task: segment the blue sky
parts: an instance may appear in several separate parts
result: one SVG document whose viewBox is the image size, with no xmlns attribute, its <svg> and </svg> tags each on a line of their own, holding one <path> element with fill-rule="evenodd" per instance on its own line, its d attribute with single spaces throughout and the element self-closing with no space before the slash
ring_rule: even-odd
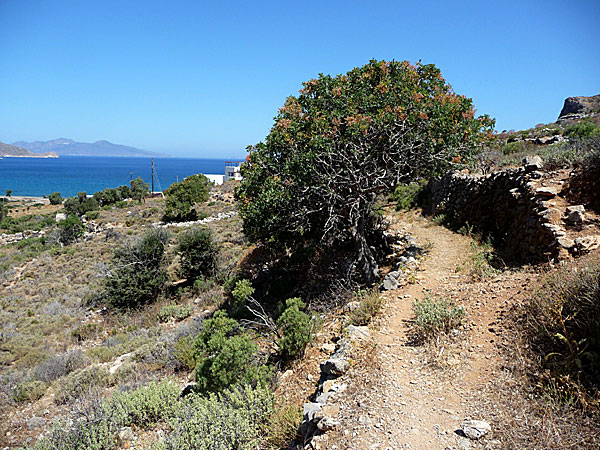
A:
<svg viewBox="0 0 600 450">
<path fill-rule="evenodd" d="M 54 1 L 0 0 L 0 141 L 39 140 L 66 137 L 82 141 L 105 140 L 180 156 L 217 157 L 243 157 L 246 147 L 265 138 L 278 108 L 288 95 L 296 94 L 302 83 L 320 73 L 338 74 L 364 64 L 370 59 L 423 61 L 437 65 L 456 92 L 472 97 L 477 110 L 497 118 L 497 130 L 526 128 L 556 119 L 566 96 L 600 94 L 600 4 L 597 0 L 488 2 L 450 1 L 237 1 L 152 1 L 72 0 Z"/>
</svg>

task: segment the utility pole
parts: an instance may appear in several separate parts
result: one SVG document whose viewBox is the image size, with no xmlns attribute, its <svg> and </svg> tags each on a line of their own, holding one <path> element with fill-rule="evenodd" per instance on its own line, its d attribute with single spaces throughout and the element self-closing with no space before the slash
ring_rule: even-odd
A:
<svg viewBox="0 0 600 450">
<path fill-rule="evenodd" d="M 151 158 L 151 162 L 152 176 L 151 182 L 152 186 L 151 195 L 154 193 L 154 163 L 153 158 Z"/>
</svg>

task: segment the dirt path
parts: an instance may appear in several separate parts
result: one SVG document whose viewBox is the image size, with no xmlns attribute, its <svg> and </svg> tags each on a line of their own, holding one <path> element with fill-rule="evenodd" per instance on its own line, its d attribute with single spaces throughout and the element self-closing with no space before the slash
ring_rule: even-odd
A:
<svg viewBox="0 0 600 450">
<path fill-rule="evenodd" d="M 318 448 L 363 449 L 444 449 L 483 448 L 483 444 L 468 439 L 456 432 L 462 421 L 468 418 L 492 421 L 489 417 L 479 417 L 476 400 L 491 382 L 501 362 L 497 355 L 497 321 L 509 302 L 508 292 L 518 293 L 521 284 L 527 283 L 522 274 L 496 276 L 483 282 L 474 283 L 464 269 L 456 269 L 468 266 L 472 250 L 471 239 L 430 223 L 421 218 L 411 216 L 412 222 L 400 224 L 414 236 L 420 245 L 430 247 L 430 253 L 422 260 L 416 283 L 383 294 L 387 303 L 378 323 L 372 325 L 372 357 L 358 363 L 347 375 L 348 390 L 339 398 L 340 414 L 340 428 L 323 436 Z M 466 324 L 454 342 L 449 345 L 431 346 L 415 346 L 410 344 L 410 322 L 413 317 L 412 302 L 416 299 L 423 299 L 425 295 L 451 298 L 464 307 L 467 314 Z M 486 448 L 496 448 L 501 442 L 487 439 Z"/>
</svg>

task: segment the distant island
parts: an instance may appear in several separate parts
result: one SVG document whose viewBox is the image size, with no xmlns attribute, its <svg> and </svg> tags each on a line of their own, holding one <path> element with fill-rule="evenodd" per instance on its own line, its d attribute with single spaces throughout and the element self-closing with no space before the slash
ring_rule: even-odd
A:
<svg viewBox="0 0 600 450">
<path fill-rule="evenodd" d="M 59 138 L 48 141 L 42 141 L 28 142 L 22 141 L 14 142 L 12 146 L 17 146 L 38 154 L 43 154 L 49 152 L 53 152 L 60 156 L 107 156 L 130 157 L 147 157 L 170 156 L 140 149 L 133 147 L 112 143 L 106 140 L 102 140 L 91 143 L 79 142 L 66 138 Z"/>
<path fill-rule="evenodd" d="M 35 153 L 24 148 L 18 146 L 7 144 L 0 142 L 0 157 L 11 157 L 34 158 L 58 158 L 58 154 L 53 151 L 42 153 Z"/>
</svg>

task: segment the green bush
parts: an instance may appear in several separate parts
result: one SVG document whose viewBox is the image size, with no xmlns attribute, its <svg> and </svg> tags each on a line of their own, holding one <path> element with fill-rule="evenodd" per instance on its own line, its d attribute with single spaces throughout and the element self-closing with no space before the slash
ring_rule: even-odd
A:
<svg viewBox="0 0 600 450">
<path fill-rule="evenodd" d="M 207 201 L 209 197 L 208 179 L 203 174 L 197 174 L 185 178 L 181 182 L 172 184 L 165 192 L 166 197 L 165 202 L 166 208 L 163 220 L 169 222 L 175 222 L 196 220 L 197 214 L 194 208 L 195 204 Z"/>
<path fill-rule="evenodd" d="M 249 383 L 254 384 L 261 383 L 269 370 L 264 366 L 259 364 L 257 360 L 257 346 L 252 340 L 248 333 L 239 330 L 239 325 L 237 321 L 228 317 L 224 311 L 217 311 L 212 318 L 205 321 L 203 330 L 199 334 L 194 343 L 194 356 L 196 360 L 196 379 L 199 388 L 203 391 L 217 392 L 239 383 Z"/>
<path fill-rule="evenodd" d="M 85 213 L 85 218 L 88 220 L 94 220 L 99 218 L 99 211 L 89 211 Z"/>
<path fill-rule="evenodd" d="M 167 280 L 164 255 L 169 236 L 165 230 L 159 229 L 154 229 L 147 232 L 132 244 L 126 245 L 116 250 L 112 261 L 109 275 L 106 280 L 103 297 L 109 305 L 121 309 L 131 309 L 155 301 Z"/>
<path fill-rule="evenodd" d="M 29 401 L 33 401 L 37 400 L 42 397 L 45 393 L 47 389 L 47 384 L 42 381 L 36 380 L 21 383 L 16 386 L 12 393 L 12 397 L 14 401 L 19 403 Z"/>
<path fill-rule="evenodd" d="M 240 309 L 244 306 L 246 301 L 248 297 L 252 296 L 255 291 L 251 284 L 250 280 L 245 279 L 235 282 L 235 288 L 231 292 L 234 301 L 233 305 L 235 309 Z"/>
<path fill-rule="evenodd" d="M 62 203 L 63 199 L 61 196 L 62 195 L 58 192 L 52 192 L 48 197 L 49 200 L 51 205 L 57 205 Z"/>
<path fill-rule="evenodd" d="M 263 439 L 261 431 L 268 426 L 267 420 L 273 409 L 273 396 L 267 388 L 244 386 L 204 397 L 192 394 L 175 416 L 167 421 L 172 431 L 163 442 L 158 443 L 153 446 L 153 450 L 253 450 L 259 447 Z"/>
<path fill-rule="evenodd" d="M 106 367 L 98 365 L 93 365 L 72 373 L 63 378 L 57 385 L 55 397 L 55 403 L 60 404 L 67 403 L 81 398 L 94 390 L 107 386 L 109 381 L 109 373 Z"/>
<path fill-rule="evenodd" d="M 188 317 L 192 314 L 193 310 L 193 306 L 188 304 L 184 305 L 169 304 L 162 307 L 157 315 L 158 320 L 161 322 L 168 322 L 172 317 L 178 321 L 180 321 Z"/>
<path fill-rule="evenodd" d="M 94 211 L 99 209 L 99 204 L 97 200 L 93 198 L 87 198 L 86 192 L 80 192 L 77 197 L 72 197 L 67 199 L 64 203 L 64 207 L 67 213 L 72 215 L 76 215 L 80 217 L 84 215 L 87 211 Z"/>
<path fill-rule="evenodd" d="M 600 256 L 588 256 L 547 276 L 542 285 L 526 306 L 527 330 L 532 349 L 539 355 L 541 365 L 548 369 L 550 379 L 570 392 L 584 406 L 594 403 L 599 407 L 600 381 Z"/>
<path fill-rule="evenodd" d="M 424 299 L 420 301 L 418 300 L 413 303 L 413 310 L 415 314 L 415 320 L 414 324 L 417 335 L 422 339 L 427 340 L 437 338 L 441 333 L 446 333 L 459 326 L 466 315 L 464 308 L 456 306 L 451 300 L 440 298 L 439 299 L 433 298 L 426 294 Z"/>
<path fill-rule="evenodd" d="M 314 337 L 314 320 L 301 310 L 305 308 L 305 305 L 300 298 L 291 298 L 286 300 L 286 308 L 277 321 L 277 325 L 281 332 L 282 336 L 278 341 L 280 355 L 285 359 L 291 359 L 296 358 L 302 355 L 306 346 Z"/>
<path fill-rule="evenodd" d="M 600 134 L 600 126 L 597 125 L 588 120 L 584 120 L 586 121 L 579 122 L 569 126 L 565 130 L 564 135 L 570 138 L 578 139 L 589 138 L 596 135 Z"/>
<path fill-rule="evenodd" d="M 419 205 L 421 202 L 428 183 L 425 180 L 420 182 L 415 182 L 407 184 L 398 184 L 390 198 L 391 201 L 397 202 L 396 210 L 409 210 Z"/>
<path fill-rule="evenodd" d="M 179 241 L 177 249 L 180 255 L 180 275 L 191 281 L 203 277 L 209 277 L 215 275 L 218 248 L 209 229 L 205 228 L 197 228 L 185 232 L 179 235 Z"/>
<path fill-rule="evenodd" d="M 75 215 L 69 215 L 67 219 L 63 220 L 58 223 L 58 239 L 61 244 L 68 245 L 77 241 L 83 235 L 84 231 L 84 227 L 80 219 Z"/>
</svg>

